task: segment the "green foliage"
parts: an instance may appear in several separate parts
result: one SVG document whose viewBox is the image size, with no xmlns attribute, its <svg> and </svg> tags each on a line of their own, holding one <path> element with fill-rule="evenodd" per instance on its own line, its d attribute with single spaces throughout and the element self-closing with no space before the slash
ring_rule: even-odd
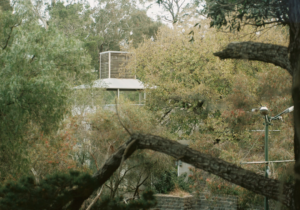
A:
<svg viewBox="0 0 300 210">
<path fill-rule="evenodd" d="M 264 134 L 258 130 L 264 130 L 263 120 L 260 114 L 250 111 L 263 105 L 269 107 L 271 117 L 292 106 L 291 95 L 291 76 L 284 70 L 269 64 L 249 61 L 235 60 L 220 61 L 211 54 L 220 50 L 220 46 L 225 46 L 230 42 L 236 41 L 240 42 L 249 40 L 287 46 L 288 42 L 288 30 L 279 26 L 275 26 L 263 32 L 253 31 L 254 27 L 246 26 L 242 32 L 230 33 L 229 29 L 218 33 L 216 29 L 210 28 L 206 21 L 201 21 L 202 27 L 194 33 L 195 39 L 193 43 L 186 43 L 190 35 L 182 32 L 182 28 L 170 29 L 162 27 L 154 40 L 147 40 L 136 49 L 132 49 L 136 56 L 137 73 L 140 79 L 153 88 L 149 88 L 146 106 L 155 113 L 160 123 L 166 126 L 180 138 L 192 140 L 191 147 L 202 152 L 236 164 L 247 162 L 264 160 Z M 269 160 L 288 160 L 293 159 L 293 120 L 291 114 L 283 115 L 284 122 L 274 121 L 271 130 L 280 130 L 280 134 L 270 131 L 269 144 Z M 215 193 L 238 194 L 242 197 L 240 203 L 252 203 L 251 196 L 245 192 L 215 178 L 210 188 Z M 287 175 L 292 171 L 287 169 L 289 164 L 273 164 L 272 169 L 272 178 L 292 182 L 291 177 Z M 261 173 L 266 169 L 261 165 L 245 165 L 241 167 Z M 158 187 L 160 192 L 166 191 L 161 183 Z M 167 174 L 160 179 L 169 183 Z M 255 201 L 262 202 L 261 197 L 257 196 Z M 198 189 L 201 189 L 203 183 L 199 182 Z M 170 188 L 168 183 L 165 188 Z"/>
<path fill-rule="evenodd" d="M 156 88 L 150 88 L 146 91 L 151 95 L 147 99 L 147 104 L 148 108 L 156 113 L 162 124 L 166 125 L 175 133 L 181 131 L 183 135 L 188 135 L 192 133 L 194 125 L 206 120 L 210 113 L 224 107 L 220 96 L 225 96 L 231 91 L 233 75 L 233 61 L 226 61 L 223 64 L 210 53 L 219 48 L 219 44 L 224 42 L 232 37 L 225 37 L 212 31 L 206 31 L 205 26 L 195 35 L 197 38 L 194 43 L 188 43 L 189 35 L 182 33 L 183 29 L 179 27 L 172 29 L 164 27 L 160 29 L 154 41 L 145 39 L 144 43 L 137 48 L 132 50 L 136 55 L 136 61 L 130 64 L 132 68 L 136 65 L 137 76 L 146 84 L 150 87 L 158 87 Z"/>
<path fill-rule="evenodd" d="M 10 4 L 10 0 L 1 0 L 0 5 L 0 10 L 5 11 L 12 11 L 12 8 Z"/>
<path fill-rule="evenodd" d="M 57 1 L 55 4 L 49 5 L 47 11 L 49 11 L 50 18 L 48 22 L 49 26 L 54 26 L 58 28 L 60 32 L 64 34 L 68 37 L 75 37 L 84 43 L 84 47 L 88 52 L 92 58 L 91 65 L 95 70 L 99 70 L 99 53 L 103 51 L 113 50 L 117 51 L 120 50 L 120 44 L 124 45 L 132 42 L 137 47 L 138 43 L 142 42 L 144 36 L 149 38 L 155 35 L 161 23 L 153 21 L 147 16 L 146 11 L 138 9 L 136 2 L 107 0 L 99 2 L 100 7 L 90 8 L 88 4 L 79 3 L 64 5 L 64 1 Z M 96 73 L 93 77 L 97 78 Z"/>
<path fill-rule="evenodd" d="M 156 201 L 152 191 L 150 190 L 145 190 L 147 191 L 143 192 L 142 197 L 141 199 L 131 201 L 127 204 L 126 205 L 123 201 L 123 197 L 119 197 L 112 199 L 109 197 L 105 197 L 103 198 L 95 204 L 92 208 L 92 210 L 102 209 L 105 210 L 133 210 L 148 209 L 156 206 Z"/>
<path fill-rule="evenodd" d="M 29 157 L 26 155 L 27 149 L 25 149 L 28 142 L 23 140 L 27 137 L 28 128 L 37 125 L 39 131 L 48 134 L 56 130 L 64 117 L 68 112 L 71 106 L 70 96 L 72 92 L 71 88 L 75 85 L 88 82 L 90 78 L 89 66 L 90 62 L 90 56 L 82 49 L 82 42 L 72 37 L 68 38 L 58 32 L 55 27 L 51 27 L 47 30 L 39 25 L 38 20 L 32 10 L 32 5 L 19 3 L 15 8 L 15 13 L 0 13 L 0 24 L 3 24 L 1 30 L 5 36 L 1 36 L 0 61 L 0 127 L 1 151 L 0 156 L 1 162 L 6 162 L 0 166 L 1 176 L 6 176 L 9 172 L 19 173 L 21 169 L 12 164 L 16 160 L 21 161 L 25 160 Z M 27 170 L 27 163 L 23 162 L 22 166 L 24 170 Z"/>
<path fill-rule="evenodd" d="M 93 11 L 86 5 L 79 3 L 70 4 L 64 5 L 64 2 L 59 1 L 54 4 L 48 5 L 47 10 L 49 12 L 50 18 L 48 22 L 49 27 L 54 27 L 58 29 L 60 33 L 61 33 L 68 37 L 75 38 L 83 42 L 83 45 L 90 55 L 92 59 L 91 62 L 91 66 L 95 68 L 95 69 L 99 69 L 99 50 L 98 48 L 101 42 L 103 42 L 103 37 L 93 33 L 93 27 L 92 29 L 94 23 L 91 17 Z M 93 76 L 97 79 L 97 74 Z"/>
<path fill-rule="evenodd" d="M 154 178 L 170 168 L 171 163 L 171 158 L 163 154 L 152 151 L 136 151 L 126 162 L 120 170 L 120 172 L 113 175 L 106 184 L 108 190 L 111 198 L 126 193 L 132 193 L 139 197 L 138 192 L 142 182 L 145 187 L 151 187 L 151 178 Z M 106 158 L 110 155 L 128 138 L 128 134 L 120 124 L 118 117 L 115 112 L 116 107 L 98 107 L 96 113 L 90 115 L 88 121 L 91 126 L 90 132 L 83 133 L 78 127 L 76 130 L 80 139 L 90 139 L 92 145 L 94 145 L 90 151 L 90 153 L 94 154 L 94 158 L 90 161 L 96 165 L 101 165 Z M 121 121 L 130 132 L 151 133 L 155 135 L 168 136 L 163 127 L 159 126 L 155 118 L 150 111 L 141 106 L 137 106 L 120 99 L 118 109 Z"/>
<path fill-rule="evenodd" d="M 11 181 L 1 186 L 0 187 L 0 208 L 3 210 L 29 210 L 36 209 L 55 210 L 60 209 L 68 204 L 70 200 L 74 199 L 78 193 L 87 190 L 94 190 L 97 188 L 97 184 L 95 180 L 92 176 L 86 173 L 82 173 L 74 171 L 72 171 L 68 174 L 59 173 L 51 175 L 48 175 L 37 183 L 33 177 L 24 177 L 17 181 Z"/>
<path fill-rule="evenodd" d="M 155 181 L 154 186 L 157 192 L 160 193 L 165 193 L 165 194 L 173 190 L 175 186 L 175 183 L 173 181 L 173 176 L 174 178 L 176 176 L 176 172 L 170 173 L 172 172 L 166 171 L 164 172 L 166 173 L 161 174 L 161 176 Z"/>
<path fill-rule="evenodd" d="M 186 192 L 188 192 L 192 193 L 193 191 L 194 190 L 190 187 L 194 184 L 194 181 L 188 176 L 187 178 L 187 173 L 183 173 L 185 174 L 181 174 L 178 178 L 178 175 L 175 180 L 175 186 L 177 183 L 178 188 Z"/>
<path fill-rule="evenodd" d="M 253 25 L 257 27 L 265 26 L 271 23 L 286 25 L 289 19 L 288 14 L 288 0 L 279 1 L 259 0 L 248 0 L 244 1 L 232 0 L 207 0 L 202 12 L 207 15 L 207 17 L 212 19 L 210 25 L 211 27 L 215 27 L 219 28 L 227 26 L 231 30 L 235 30 L 239 31 L 243 25 Z"/>
<path fill-rule="evenodd" d="M 167 194 L 168 193 L 172 191 L 177 187 L 182 190 L 188 192 L 192 192 L 192 190 L 189 186 L 193 185 L 193 180 L 188 177 L 187 179 L 187 174 L 185 173 L 179 176 L 177 176 L 177 174 L 176 170 L 172 170 L 170 171 L 166 171 L 159 176 L 161 177 L 157 177 L 154 183 L 155 190 L 159 193 Z"/>
</svg>

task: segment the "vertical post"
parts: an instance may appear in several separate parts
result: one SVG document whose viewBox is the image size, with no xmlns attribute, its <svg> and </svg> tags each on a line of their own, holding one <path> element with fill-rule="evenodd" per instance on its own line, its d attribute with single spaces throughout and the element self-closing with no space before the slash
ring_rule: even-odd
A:
<svg viewBox="0 0 300 210">
<path fill-rule="evenodd" d="M 117 93 L 118 99 L 119 100 L 120 93 L 119 89 L 117 89 Z"/>
<path fill-rule="evenodd" d="M 100 60 L 99 73 L 99 79 L 101 79 L 101 52 L 100 54 Z"/>
<path fill-rule="evenodd" d="M 178 167 L 177 173 L 178 178 L 179 176 L 179 160 L 177 160 L 177 169 Z"/>
<path fill-rule="evenodd" d="M 136 54 L 134 54 L 135 64 L 135 75 L 134 79 L 136 79 Z"/>
<path fill-rule="evenodd" d="M 93 87 L 91 92 L 92 98 L 92 110 L 94 107 L 94 100 Z"/>
<path fill-rule="evenodd" d="M 269 123 L 268 121 L 268 117 L 269 116 L 265 115 L 265 161 L 268 161 L 268 128 Z M 268 202 L 268 198 L 266 195 L 264 201 L 264 206 L 265 210 L 269 210 Z M 269 170 L 268 162 L 266 164 L 265 173 L 265 177 L 268 178 L 268 168 Z"/>
<path fill-rule="evenodd" d="M 108 55 L 109 56 L 108 61 L 109 72 L 107 73 L 109 74 L 108 77 L 109 78 L 111 78 L 111 52 L 109 52 Z"/>
<path fill-rule="evenodd" d="M 139 106 L 141 103 L 142 99 L 142 95 L 141 94 L 143 93 L 139 92 Z"/>
</svg>

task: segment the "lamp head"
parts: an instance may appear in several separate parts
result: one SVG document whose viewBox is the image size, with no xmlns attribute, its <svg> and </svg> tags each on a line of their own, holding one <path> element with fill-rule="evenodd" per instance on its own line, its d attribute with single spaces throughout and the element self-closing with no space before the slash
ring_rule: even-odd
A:
<svg viewBox="0 0 300 210">
<path fill-rule="evenodd" d="M 260 114 L 265 116 L 268 115 L 269 111 L 267 107 L 264 106 L 260 108 Z"/>
<path fill-rule="evenodd" d="M 286 110 L 289 112 L 293 112 L 294 110 L 294 106 L 291 107 Z"/>
</svg>

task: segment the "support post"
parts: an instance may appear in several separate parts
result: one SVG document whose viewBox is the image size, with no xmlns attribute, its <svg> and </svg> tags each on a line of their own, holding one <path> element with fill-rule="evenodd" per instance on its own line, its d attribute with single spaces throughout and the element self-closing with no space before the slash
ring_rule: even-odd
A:
<svg viewBox="0 0 300 210">
<path fill-rule="evenodd" d="M 265 115 L 265 149 L 264 147 L 265 151 L 265 158 L 266 164 L 265 173 L 265 177 L 268 178 L 269 167 L 268 158 L 268 127 L 269 123 L 268 121 L 268 117 L 269 116 Z M 265 210 L 269 210 L 268 199 L 267 195 L 266 197 L 265 195 L 264 204 L 264 208 Z"/>
<path fill-rule="evenodd" d="M 143 104 L 141 103 L 142 99 L 142 95 L 140 94 L 142 94 L 139 90 L 139 104 Z"/>
<path fill-rule="evenodd" d="M 109 73 L 108 78 L 111 78 L 111 52 L 109 52 L 108 55 L 109 56 L 108 59 L 108 65 L 109 69 L 107 70 L 109 70 L 108 75 Z"/>
<path fill-rule="evenodd" d="M 93 87 L 91 91 L 92 99 L 92 108 L 94 108 L 94 100 Z"/>
<path fill-rule="evenodd" d="M 120 93 L 119 89 L 117 89 L 117 93 L 118 99 L 119 100 Z"/>
</svg>

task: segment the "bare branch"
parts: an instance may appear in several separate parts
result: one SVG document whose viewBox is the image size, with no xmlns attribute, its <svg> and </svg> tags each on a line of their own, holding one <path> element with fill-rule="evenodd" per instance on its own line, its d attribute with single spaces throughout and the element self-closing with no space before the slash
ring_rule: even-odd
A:
<svg viewBox="0 0 300 210">
<path fill-rule="evenodd" d="M 37 173 L 34 168 L 31 168 L 31 170 L 35 178 L 37 184 L 39 184 L 39 178 Z"/>
<path fill-rule="evenodd" d="M 131 133 L 125 126 L 122 122 L 120 118 L 120 116 L 118 112 L 118 103 L 117 99 L 115 100 L 116 104 L 116 113 L 118 117 L 118 119 L 121 125 L 126 131 L 130 136 L 131 134 Z"/>
<path fill-rule="evenodd" d="M 99 193 L 97 195 L 93 200 L 86 210 L 90 210 L 91 208 L 96 202 L 100 197 L 102 193 L 103 188 L 103 184 Z"/>
<path fill-rule="evenodd" d="M 38 7 L 37 9 L 38 5 L 34 6 L 32 3 L 32 9 L 31 7 L 32 10 L 42 22 L 46 30 L 48 30 L 48 25 L 46 20 L 44 19 L 46 18 L 43 18 L 39 11 Z"/>
<path fill-rule="evenodd" d="M 90 155 L 94 161 L 96 166 L 97 170 L 99 169 L 98 166 L 97 161 L 94 155 L 90 152 L 89 153 Z"/>
</svg>

